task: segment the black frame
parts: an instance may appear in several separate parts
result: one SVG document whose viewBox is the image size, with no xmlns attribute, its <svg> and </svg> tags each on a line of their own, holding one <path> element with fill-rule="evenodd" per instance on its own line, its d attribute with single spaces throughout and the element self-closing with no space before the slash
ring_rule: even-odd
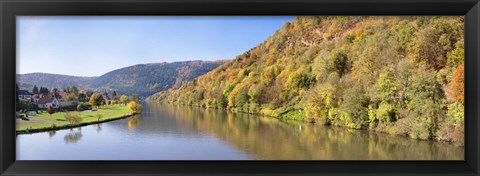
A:
<svg viewBox="0 0 480 176">
<path fill-rule="evenodd" d="M 478 87 L 480 76 L 478 71 L 480 54 L 480 5 L 479 0 L 297 0 L 228 0 L 151 0 L 15 0 L 0 0 L 0 55 L 0 114 L 0 175 L 184 175 L 306 175 L 461 175 L 470 176 L 479 175 L 480 164 L 479 111 L 478 104 L 479 100 Z M 15 101 L 14 86 L 15 80 L 16 28 L 15 15 L 465 15 L 465 104 L 465 141 L 465 161 L 281 161 L 16 161 L 15 134 L 15 124 L 14 117 Z"/>
</svg>

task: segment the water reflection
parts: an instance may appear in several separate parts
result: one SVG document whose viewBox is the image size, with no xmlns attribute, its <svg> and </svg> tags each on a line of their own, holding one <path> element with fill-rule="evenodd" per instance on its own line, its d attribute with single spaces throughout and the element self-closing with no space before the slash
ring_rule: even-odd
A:
<svg viewBox="0 0 480 176">
<path fill-rule="evenodd" d="M 48 131 L 48 134 L 50 138 L 54 137 L 56 133 L 56 131 L 54 130 L 50 131 Z"/>
<path fill-rule="evenodd" d="M 192 130 L 184 128 L 194 128 L 213 136 L 217 137 L 242 150 L 252 154 L 257 159 L 270 159 L 275 160 L 279 159 L 298 160 L 310 159 L 331 160 L 364 160 L 368 159 L 373 160 L 439 160 L 463 159 L 463 148 L 454 146 L 450 144 L 427 141 L 423 141 L 413 140 L 408 138 L 365 131 L 335 128 L 316 125 L 293 121 L 285 122 L 274 118 L 262 117 L 240 113 L 234 113 L 217 110 L 209 110 L 172 105 L 156 104 L 153 109 L 167 114 L 165 117 L 175 118 L 183 123 L 177 123 L 177 127 L 185 131 Z"/>
<path fill-rule="evenodd" d="M 328 127 L 303 123 L 298 121 L 281 121 L 274 118 L 238 113 L 233 113 L 222 110 L 177 106 L 169 104 L 144 104 L 144 112 L 140 115 L 118 120 L 71 129 L 23 135 L 17 135 L 17 159 L 22 160 L 36 159 L 43 160 L 190 160 L 232 160 L 255 159 L 278 160 L 463 160 L 464 148 L 447 143 L 414 140 L 408 138 L 365 131 Z"/>
<path fill-rule="evenodd" d="M 137 129 L 137 127 L 141 120 L 141 114 L 138 114 L 129 119 L 127 125 L 128 123 L 128 129 L 133 132 Z"/>
<path fill-rule="evenodd" d="M 102 124 L 100 123 L 95 125 L 96 127 L 97 134 L 98 132 L 99 134 L 102 130 Z"/>
<path fill-rule="evenodd" d="M 76 130 L 74 129 L 70 129 L 70 132 L 65 135 L 64 137 L 64 141 L 67 143 L 71 143 L 75 144 L 76 143 L 81 139 L 83 135 L 82 136 L 81 128 L 77 128 Z"/>
</svg>

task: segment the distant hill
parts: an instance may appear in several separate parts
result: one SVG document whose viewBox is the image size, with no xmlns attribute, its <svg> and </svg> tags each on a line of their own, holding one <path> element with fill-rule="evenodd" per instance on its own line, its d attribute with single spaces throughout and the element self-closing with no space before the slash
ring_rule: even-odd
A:
<svg viewBox="0 0 480 176">
<path fill-rule="evenodd" d="M 150 64 L 141 64 L 123 68 L 112 71 L 90 81 L 89 82 L 88 86 L 93 88 L 108 89 L 113 89 L 117 90 L 123 94 L 131 94 L 136 93 L 142 96 L 148 96 L 161 90 L 165 90 L 178 87 L 183 84 L 183 82 L 190 80 L 206 73 L 224 63 L 224 61 L 188 61 L 186 62 L 160 63 Z"/>
<path fill-rule="evenodd" d="M 98 77 L 83 77 L 43 73 L 17 74 L 17 82 L 20 88 L 31 90 L 35 84 L 38 87 L 43 86 L 43 87 L 64 89 L 68 86 L 76 86 L 82 89 L 91 89 L 99 91 L 111 90 L 115 90 L 120 93 L 130 95 L 136 93 L 143 97 L 148 96 L 159 91 L 181 86 L 184 82 L 192 79 L 198 76 L 202 75 L 226 62 L 224 61 L 186 61 L 184 62 L 141 64 L 114 70 Z"/>
<path fill-rule="evenodd" d="M 17 74 L 17 82 L 20 88 L 25 89 L 31 90 L 35 84 L 37 87 L 44 86 L 42 87 L 57 88 L 65 88 L 69 86 L 74 86 L 81 87 L 85 88 L 87 86 L 87 82 L 95 79 L 97 77 L 84 77 L 64 75 L 57 74 L 43 73 L 30 73 L 26 74 Z"/>
</svg>

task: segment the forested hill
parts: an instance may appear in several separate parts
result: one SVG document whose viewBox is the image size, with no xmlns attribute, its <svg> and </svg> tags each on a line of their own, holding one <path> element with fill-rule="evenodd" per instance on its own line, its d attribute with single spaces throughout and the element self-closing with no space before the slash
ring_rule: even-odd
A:
<svg viewBox="0 0 480 176">
<path fill-rule="evenodd" d="M 84 87 L 86 86 L 88 82 L 96 78 L 97 77 L 84 77 L 64 75 L 57 74 L 43 73 L 30 73 L 26 74 L 17 74 L 16 76 L 17 84 L 18 84 L 20 88 L 25 89 L 32 90 L 35 84 L 38 87 L 43 86 L 41 87 L 56 88 L 65 88 L 69 86 L 80 86 L 80 85 Z"/>
<path fill-rule="evenodd" d="M 117 90 L 123 94 L 127 94 L 129 95 L 135 93 L 141 96 L 149 96 L 156 92 L 170 88 L 174 88 L 178 87 L 187 81 L 204 74 L 226 62 L 224 61 L 187 61 L 185 62 L 162 63 L 150 64 L 144 64 L 136 65 L 115 70 L 107 73 L 89 82 L 89 86 L 102 89 L 113 89 Z"/>
<path fill-rule="evenodd" d="M 17 81 L 21 88 L 32 90 L 33 86 L 64 89 L 69 86 L 76 86 L 82 89 L 91 89 L 99 91 L 111 90 L 115 90 L 120 93 L 130 95 L 135 93 L 145 97 L 159 91 L 174 87 L 178 87 L 183 83 L 196 77 L 202 75 L 226 62 L 224 61 L 187 61 L 183 62 L 144 64 L 136 65 L 123 68 L 112 71 L 98 77 L 82 77 L 62 75 L 42 73 L 22 74 L 17 75 Z"/>
<path fill-rule="evenodd" d="M 179 88 L 160 92 L 148 98 L 149 101 L 160 101 L 213 108 L 226 108 L 233 111 L 256 113 L 283 118 L 288 118 L 352 128 L 361 128 L 409 136 L 413 138 L 445 140 L 463 144 L 463 66 L 464 34 L 463 17 L 324 17 L 298 17 L 277 31 L 263 43 L 204 75 L 193 80 Z"/>
</svg>

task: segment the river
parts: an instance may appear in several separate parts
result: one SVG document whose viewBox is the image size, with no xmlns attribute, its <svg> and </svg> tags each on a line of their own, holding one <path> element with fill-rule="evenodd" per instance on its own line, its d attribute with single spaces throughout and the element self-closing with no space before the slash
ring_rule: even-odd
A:
<svg viewBox="0 0 480 176">
<path fill-rule="evenodd" d="M 189 107 L 158 103 L 144 103 L 144 110 L 141 114 L 124 119 L 77 128 L 30 134 L 17 135 L 16 142 L 17 149 L 16 154 L 17 160 L 250 160 L 254 159 L 267 160 L 464 160 L 464 147 L 457 147 L 452 144 L 439 142 L 414 140 L 409 138 L 360 130 L 354 130 L 310 124 L 294 121 L 285 122 L 274 118 L 238 113 L 228 112 L 224 110 L 206 109 L 195 107 Z"/>
</svg>

